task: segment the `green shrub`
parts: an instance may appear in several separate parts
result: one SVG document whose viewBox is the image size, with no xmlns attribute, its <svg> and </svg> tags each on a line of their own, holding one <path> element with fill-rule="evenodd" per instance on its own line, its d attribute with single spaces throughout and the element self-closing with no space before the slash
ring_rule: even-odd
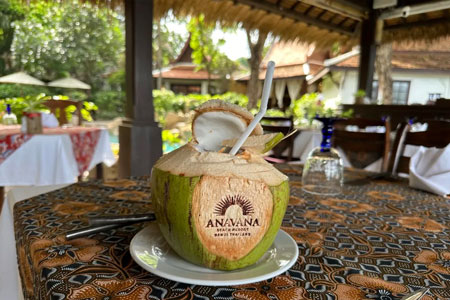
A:
<svg viewBox="0 0 450 300">
<path fill-rule="evenodd" d="M 36 96 L 40 94 L 44 94 L 49 95 L 49 90 L 47 87 L 43 86 L 20 85 L 18 84 L 6 84 L 0 83 L 0 99 L 13 98 L 29 96 Z"/>
<path fill-rule="evenodd" d="M 187 113 L 195 109 L 200 105 L 209 100 L 214 99 L 220 99 L 230 103 L 236 104 L 244 107 L 248 104 L 248 99 L 245 95 L 229 92 L 224 94 L 210 95 L 191 94 L 187 95 L 175 94 L 171 91 L 165 90 L 153 90 L 153 101 L 155 112 L 157 119 L 163 127 L 165 123 L 165 117 L 169 112 L 180 113 Z"/>
<path fill-rule="evenodd" d="M 96 119 L 106 120 L 115 119 L 113 118 L 124 116 L 125 102 L 125 93 L 121 91 L 100 91 L 95 93 L 92 99 L 95 104 L 98 108 L 95 115 Z"/>
<path fill-rule="evenodd" d="M 0 111 L 6 111 L 6 105 L 10 103 L 12 111 L 17 117 L 20 124 L 24 112 L 35 112 L 39 111 L 44 112 L 49 112 L 49 109 L 43 105 L 43 102 L 53 98 L 63 101 L 69 98 L 66 96 L 48 96 L 44 94 L 37 95 L 30 95 L 23 97 L 8 98 L 4 99 L 0 99 Z M 91 102 L 86 101 L 83 103 L 83 107 L 81 111 L 82 118 L 87 121 L 92 121 L 91 112 L 98 109 L 96 105 Z M 72 117 L 72 113 L 76 111 L 76 107 L 72 105 L 67 107 L 66 112 L 66 118 L 70 121 Z"/>
<path fill-rule="evenodd" d="M 296 100 L 292 102 L 291 107 L 292 113 L 294 117 L 294 121 L 296 125 L 300 125 L 305 123 L 305 121 L 311 126 L 316 116 L 327 117 L 340 117 L 347 118 L 352 116 L 354 110 L 350 110 L 342 112 L 337 109 L 330 108 L 326 108 L 325 102 L 319 98 L 319 94 L 315 93 L 310 93 L 308 94 L 304 94 L 301 98 Z"/>
<path fill-rule="evenodd" d="M 162 131 L 163 151 L 164 153 L 169 152 L 181 146 L 182 141 L 178 133 L 173 132 L 169 130 L 164 130 Z"/>
</svg>

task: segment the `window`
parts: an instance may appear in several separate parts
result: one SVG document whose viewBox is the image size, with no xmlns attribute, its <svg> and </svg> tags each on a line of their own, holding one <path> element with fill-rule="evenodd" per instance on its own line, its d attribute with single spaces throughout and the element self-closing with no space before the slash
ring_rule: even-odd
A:
<svg viewBox="0 0 450 300">
<path fill-rule="evenodd" d="M 186 84 L 171 84 L 171 89 L 174 93 L 179 94 L 200 94 L 201 92 L 201 87 L 202 86 L 193 84 L 194 85 Z"/>
<path fill-rule="evenodd" d="M 373 81 L 372 86 L 372 93 L 371 97 L 372 103 L 377 103 L 378 93 L 378 81 Z"/>
<path fill-rule="evenodd" d="M 441 98 L 441 93 L 429 93 L 429 97 L 428 100 L 436 100 Z"/>
<path fill-rule="evenodd" d="M 408 81 L 394 81 L 393 83 L 392 98 L 393 104 L 407 104 L 408 100 L 409 90 L 410 86 L 410 82 Z"/>
<path fill-rule="evenodd" d="M 408 100 L 410 85 L 410 81 L 393 81 L 392 94 L 392 98 L 393 104 L 407 104 Z M 372 93 L 372 101 L 375 103 L 378 97 L 378 81 L 373 81 L 372 88 L 373 88 Z"/>
</svg>

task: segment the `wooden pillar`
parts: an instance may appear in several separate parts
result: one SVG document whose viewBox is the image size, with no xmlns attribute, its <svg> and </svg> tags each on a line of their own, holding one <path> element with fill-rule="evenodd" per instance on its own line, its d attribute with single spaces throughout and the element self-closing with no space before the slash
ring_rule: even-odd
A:
<svg viewBox="0 0 450 300">
<path fill-rule="evenodd" d="M 154 113 L 152 93 L 153 88 L 152 71 L 152 42 L 153 0 L 125 0 L 126 50 L 126 118 L 119 128 L 120 153 L 119 158 L 119 175 L 123 177 L 132 176 L 149 175 L 154 162 L 162 155 L 161 131 L 154 119 Z"/>
<path fill-rule="evenodd" d="M 376 15 L 373 9 L 371 9 L 368 18 L 362 21 L 361 35 L 360 42 L 360 58 L 359 71 L 358 90 L 364 90 L 367 97 L 371 98 L 372 94 L 372 84 L 375 71 L 376 45 L 376 28 L 377 24 L 376 19 Z M 371 3 L 369 7 L 372 7 L 372 1 L 368 1 Z"/>
</svg>

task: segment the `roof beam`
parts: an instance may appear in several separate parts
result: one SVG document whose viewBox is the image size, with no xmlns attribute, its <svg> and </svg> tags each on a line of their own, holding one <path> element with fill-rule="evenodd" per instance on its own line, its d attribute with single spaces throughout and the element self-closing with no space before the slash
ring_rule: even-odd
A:
<svg viewBox="0 0 450 300">
<path fill-rule="evenodd" d="M 314 0 L 301 0 L 301 2 L 318 7 L 319 8 L 327 10 L 337 14 L 343 15 L 350 18 L 360 21 L 366 17 L 366 11 L 362 9 L 356 9 L 355 5 L 351 5 L 345 1 Z"/>
<path fill-rule="evenodd" d="M 389 26 L 385 24 L 384 26 L 384 30 L 386 31 L 399 30 L 397 29 L 413 28 L 419 26 L 427 26 L 437 24 L 435 25 L 441 24 L 447 21 L 447 23 L 449 19 L 446 15 L 446 17 L 429 20 L 425 20 L 414 22 L 403 23 Z"/>
<path fill-rule="evenodd" d="M 237 2 L 258 9 L 262 10 L 282 16 L 288 18 L 298 21 L 302 22 L 322 28 L 326 29 L 332 32 L 338 32 L 345 35 L 352 35 L 353 31 L 349 29 L 338 28 L 334 25 L 324 21 L 322 21 L 312 17 L 304 15 L 300 13 L 282 9 L 281 7 L 277 7 L 276 5 L 265 2 L 261 2 L 257 0 L 234 0 Z"/>
<path fill-rule="evenodd" d="M 390 19 L 402 17 L 406 18 L 411 15 L 421 14 L 424 13 L 441 10 L 450 9 L 450 0 L 444 0 L 442 1 L 438 1 L 415 5 L 407 6 L 402 7 L 391 10 L 386 11 L 380 15 L 380 18 L 384 20 L 386 19 Z"/>
</svg>

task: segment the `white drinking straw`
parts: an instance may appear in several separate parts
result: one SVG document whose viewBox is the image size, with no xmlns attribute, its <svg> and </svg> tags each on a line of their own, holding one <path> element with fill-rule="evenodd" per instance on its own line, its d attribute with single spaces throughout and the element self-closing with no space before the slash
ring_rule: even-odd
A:
<svg viewBox="0 0 450 300">
<path fill-rule="evenodd" d="M 235 155 L 248 137 L 253 130 L 263 117 L 267 111 L 268 101 L 270 93 L 272 82 L 275 65 L 274 61 L 269 61 L 267 67 L 266 75 L 263 89 L 261 101 L 260 110 L 239 138 L 229 153 L 232 155 Z"/>
</svg>

